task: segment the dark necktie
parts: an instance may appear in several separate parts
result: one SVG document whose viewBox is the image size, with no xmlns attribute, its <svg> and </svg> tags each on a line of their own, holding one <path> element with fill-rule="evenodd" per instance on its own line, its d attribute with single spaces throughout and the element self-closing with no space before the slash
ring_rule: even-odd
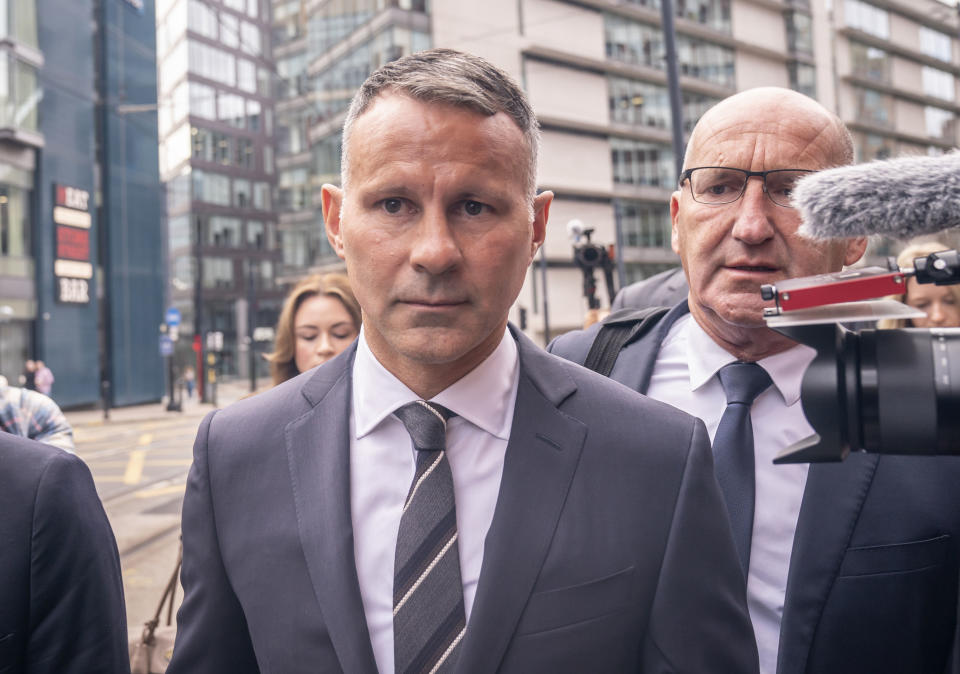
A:
<svg viewBox="0 0 960 674">
<path fill-rule="evenodd" d="M 755 501 L 755 472 L 753 435 L 750 412 L 753 401 L 773 383 L 764 369 L 755 363 L 733 362 L 719 369 L 718 376 L 726 394 L 727 406 L 721 418 L 713 443 L 716 476 L 725 500 L 733 531 L 735 543 L 745 578 L 748 574 Z"/>
<path fill-rule="evenodd" d="M 445 423 L 454 413 L 439 405 L 419 400 L 398 409 L 394 414 L 404 423 L 416 450 L 416 471 L 401 516 L 395 558 L 394 585 L 394 649 L 396 673 L 449 672 L 454 668 L 465 629 L 465 613 L 460 568 L 453 482 L 449 464 L 445 455 Z"/>
</svg>

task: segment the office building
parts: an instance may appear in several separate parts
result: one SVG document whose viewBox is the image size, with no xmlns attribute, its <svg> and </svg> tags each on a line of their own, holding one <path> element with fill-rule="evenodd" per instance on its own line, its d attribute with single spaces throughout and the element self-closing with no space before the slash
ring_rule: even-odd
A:
<svg viewBox="0 0 960 674">
<path fill-rule="evenodd" d="M 278 110 L 278 185 L 281 227 L 297 242 L 284 247 L 284 268 L 292 277 L 302 268 L 327 268 L 337 265 L 322 237 L 318 185 L 338 179 L 340 130 L 347 101 L 368 73 L 386 61 L 429 46 L 452 46 L 482 55 L 511 73 L 526 89 L 543 127 L 539 185 L 556 193 L 544 250 L 545 260 L 533 266 L 511 318 L 525 322 L 527 332 L 539 340 L 580 325 L 586 308 L 581 271 L 575 264 L 566 225 L 574 219 L 593 231 L 593 243 L 616 244 L 617 274 L 625 284 L 679 263 L 670 245 L 669 197 L 676 185 L 676 160 L 671 145 L 671 123 L 660 0 L 497 0 L 481 5 L 463 0 L 430 3 L 395 0 L 274 0 L 274 43 L 280 86 Z M 939 152 L 956 145 L 957 16 L 954 9 L 937 0 L 727 0 L 674 0 L 676 39 L 685 133 L 712 104 L 737 91 L 764 85 L 790 87 L 815 97 L 839 114 L 854 131 L 859 159 L 908 152 Z M 597 271 L 598 297 L 607 304 L 602 272 Z"/>
<path fill-rule="evenodd" d="M 76 0 L 66 3 L 49 0 L 0 1 L 0 49 L 5 57 L 0 72 L 0 95 L 4 96 L 0 123 L 0 371 L 14 384 L 27 358 L 42 358 L 55 374 L 53 396 L 63 407 L 96 404 L 105 393 L 109 405 L 157 401 L 163 393 L 162 363 L 157 346 L 157 328 L 163 316 L 162 222 L 156 146 L 156 93 L 153 3 L 149 0 Z M 145 104 L 153 109 L 134 116 L 123 113 L 124 103 Z"/>
<path fill-rule="evenodd" d="M 256 354 L 267 349 L 284 291 L 273 282 L 280 256 L 273 205 L 274 169 L 272 78 L 274 71 L 270 57 L 269 6 L 266 0 L 161 0 L 158 5 L 157 27 L 160 98 L 160 170 L 167 194 L 171 304 L 182 312 L 181 338 L 177 352 L 178 368 L 191 364 L 196 356 L 191 349 L 191 335 L 203 335 L 204 348 L 210 332 L 220 337 L 210 343 L 219 374 L 247 376 L 251 366 L 263 375 L 267 364 Z"/>
</svg>

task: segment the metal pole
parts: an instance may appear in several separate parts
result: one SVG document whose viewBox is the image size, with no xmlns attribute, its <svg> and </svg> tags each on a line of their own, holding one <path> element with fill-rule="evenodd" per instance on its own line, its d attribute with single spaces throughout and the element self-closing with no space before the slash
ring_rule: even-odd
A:
<svg viewBox="0 0 960 674">
<path fill-rule="evenodd" d="M 622 205 L 619 199 L 614 199 L 615 231 L 615 262 L 617 278 L 617 287 L 622 290 L 626 285 L 626 277 L 624 257 L 624 240 L 622 226 Z"/>
<path fill-rule="evenodd" d="M 677 178 L 683 169 L 683 158 L 685 145 L 683 120 L 682 97 L 679 82 L 679 73 L 676 44 L 673 4 L 673 0 L 661 0 L 662 24 L 665 50 L 666 70 L 669 94 L 671 114 L 672 147 L 674 155 Z"/>
<path fill-rule="evenodd" d="M 198 353 L 196 378 L 198 390 L 198 398 L 200 402 L 209 402 L 209 394 L 206 378 L 205 337 L 203 329 L 202 293 L 203 277 L 201 247 L 203 232 L 200 218 L 196 218 L 196 238 L 194 252 L 195 268 L 194 305 L 194 333 L 200 336 Z"/>
<path fill-rule="evenodd" d="M 256 357 L 253 338 L 254 324 L 255 283 L 254 264 L 252 260 L 248 262 L 247 297 L 247 338 L 250 385 L 250 393 L 256 392 Z"/>
</svg>

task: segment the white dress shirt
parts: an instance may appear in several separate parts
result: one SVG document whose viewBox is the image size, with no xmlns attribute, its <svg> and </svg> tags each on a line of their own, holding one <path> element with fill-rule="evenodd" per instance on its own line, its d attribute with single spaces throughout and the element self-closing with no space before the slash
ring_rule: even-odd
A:
<svg viewBox="0 0 960 674">
<path fill-rule="evenodd" d="M 776 670 L 780 628 L 793 540 L 807 475 L 807 464 L 773 465 L 772 460 L 784 448 L 814 433 L 801 410 L 800 391 L 803 374 L 816 355 L 815 349 L 800 345 L 757 362 L 770 376 L 774 384 L 756 399 L 751 409 L 755 451 L 756 499 L 747 587 L 748 605 L 758 644 L 762 674 L 773 674 Z M 710 338 L 690 315 L 679 319 L 671 328 L 660 349 L 648 391 L 649 396 L 671 404 L 703 420 L 712 440 L 726 406 L 726 396 L 716 374 L 720 368 L 737 359 Z"/>
<path fill-rule="evenodd" d="M 394 672 L 393 621 L 393 594 L 394 558 L 402 507 L 415 471 L 415 451 L 404 425 L 391 413 L 419 397 L 383 367 L 369 349 L 361 329 L 354 365 L 350 428 L 350 488 L 355 560 L 363 605 L 378 670 L 384 674 Z M 499 492 L 505 454 L 512 425 L 519 374 L 518 345 L 507 330 L 495 351 L 471 372 L 431 399 L 456 413 L 447 423 L 446 452 L 454 483 L 459 553 L 466 619 L 470 617 L 482 563 L 485 537 L 491 524 Z"/>
</svg>

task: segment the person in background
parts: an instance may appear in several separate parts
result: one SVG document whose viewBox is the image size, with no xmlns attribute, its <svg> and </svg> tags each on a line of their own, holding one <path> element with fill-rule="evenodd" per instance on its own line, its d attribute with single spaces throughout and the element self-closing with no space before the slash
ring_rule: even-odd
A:
<svg viewBox="0 0 960 674">
<path fill-rule="evenodd" d="M 55 402 L 48 397 L 38 392 L 16 387 L 9 386 L 5 377 L 0 376 L 0 430 L 7 433 L 43 442 L 72 453 L 75 451 L 72 428 Z"/>
<path fill-rule="evenodd" d="M 0 672 L 12 674 L 129 674 L 126 620 L 120 562 L 116 542 L 87 465 L 77 457 L 41 443 L 0 432 L 0 552 Z"/>
<path fill-rule="evenodd" d="M 183 378 L 187 392 L 188 398 L 192 399 L 196 381 L 196 376 L 193 367 L 188 366 L 184 369 Z"/>
<path fill-rule="evenodd" d="M 20 383 L 26 390 L 36 391 L 36 384 L 35 380 L 36 376 L 36 361 L 27 359 L 25 362 L 23 372 L 20 377 Z"/>
<path fill-rule="evenodd" d="M 890 329 L 907 327 L 924 328 L 960 327 L 960 285 L 938 286 L 934 284 L 920 284 L 912 277 L 907 280 L 904 294 L 889 297 L 926 312 L 927 317 L 908 319 L 883 319 L 878 322 L 878 329 Z M 914 259 L 948 249 L 946 245 L 935 241 L 911 244 L 900 253 L 897 259 L 898 266 L 912 268 Z"/>
<path fill-rule="evenodd" d="M 277 385 L 329 360 L 343 351 L 352 343 L 359 333 L 361 322 L 361 312 L 360 307 L 351 289 L 348 278 L 343 274 L 312 275 L 297 283 L 286 298 L 277 323 L 274 352 L 266 356 L 270 363 L 273 384 Z"/>
<path fill-rule="evenodd" d="M 35 376 L 36 390 L 46 396 L 50 396 L 55 379 L 53 373 L 45 364 L 43 360 L 36 360 L 36 374 Z"/>
</svg>

